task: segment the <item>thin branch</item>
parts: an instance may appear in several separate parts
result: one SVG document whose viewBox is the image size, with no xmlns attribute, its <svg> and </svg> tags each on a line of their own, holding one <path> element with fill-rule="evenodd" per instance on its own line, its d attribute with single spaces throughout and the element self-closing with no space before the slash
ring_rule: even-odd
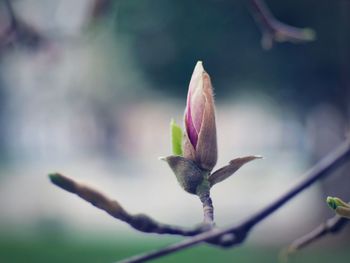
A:
<svg viewBox="0 0 350 263">
<path fill-rule="evenodd" d="M 17 20 L 12 4 L 10 0 L 5 0 L 4 3 L 7 9 L 10 19 L 10 27 L 12 30 L 16 30 L 18 22 L 17 21 Z"/>
<path fill-rule="evenodd" d="M 50 181 L 57 186 L 67 191 L 75 194 L 100 209 L 103 210 L 113 217 L 127 223 L 135 229 L 146 233 L 169 234 L 185 236 L 193 236 L 207 230 L 207 227 L 200 225 L 192 229 L 188 229 L 176 226 L 160 223 L 146 215 L 142 214 L 131 215 L 116 201 L 110 199 L 98 191 L 90 187 L 77 182 L 65 176 L 56 173 L 50 175 Z"/>
<path fill-rule="evenodd" d="M 128 212 L 115 200 L 110 199 L 100 192 L 98 190 L 77 182 L 72 179 L 57 173 L 49 175 L 51 182 L 57 186 L 71 193 L 75 194 L 96 207 L 106 212 L 113 217 L 126 223 L 135 229 L 141 232 L 148 233 L 165 234 L 185 236 L 195 236 L 201 233 L 208 232 L 214 229 L 213 212 L 213 207 L 209 195 L 204 195 L 203 203 L 204 219 L 202 223 L 192 228 L 187 228 L 171 225 L 160 223 L 145 214 L 137 214 L 133 215 Z M 210 244 L 223 247 L 227 245 L 225 239 L 212 239 L 205 241 Z"/>
<path fill-rule="evenodd" d="M 252 13 L 255 19 L 262 32 L 262 40 L 261 42 L 264 49 L 268 49 L 272 48 L 274 42 L 286 42 L 299 43 L 313 41 L 316 36 L 315 32 L 309 28 L 299 28 L 287 25 L 277 20 L 271 12 L 268 7 L 263 0 L 250 0 Z"/>
<path fill-rule="evenodd" d="M 242 243 L 249 233 L 252 228 L 274 212 L 290 200 L 307 188 L 322 178 L 328 175 L 350 158 L 350 145 L 349 141 L 345 141 L 345 142 L 317 163 L 308 171 L 303 175 L 304 179 L 275 201 L 256 214 L 250 217 L 237 226 L 233 226 L 219 230 L 220 229 L 214 229 L 174 244 L 162 249 L 149 252 L 141 255 L 137 255 L 119 262 L 127 263 L 142 262 L 153 259 L 185 249 L 209 240 L 214 240 L 224 246 L 234 246 Z"/>
<path fill-rule="evenodd" d="M 13 40 L 17 26 L 17 21 L 14 10 L 13 9 L 12 4 L 9 0 L 5 0 L 4 2 L 4 6 L 7 10 L 9 22 L 7 26 L 0 36 L 0 48 L 8 46 Z"/>
<path fill-rule="evenodd" d="M 203 224 L 207 224 L 211 226 L 215 225 L 214 224 L 214 209 L 210 195 L 209 190 L 208 192 L 200 196 L 200 199 L 203 205 L 203 212 L 204 216 L 203 220 Z"/>
<path fill-rule="evenodd" d="M 287 262 L 290 255 L 291 255 L 312 243 L 317 241 L 327 235 L 331 234 L 335 234 L 342 230 L 349 223 L 349 219 L 343 218 L 337 215 L 320 224 L 320 225 L 310 232 L 294 241 L 288 248 L 283 251 L 281 255 L 281 262 Z"/>
<path fill-rule="evenodd" d="M 2 36 L 0 36 L 0 47 L 9 47 L 14 44 L 18 44 L 20 46 L 28 48 L 35 49 L 41 47 L 48 42 L 48 39 L 40 32 L 37 29 L 18 17 L 13 7 L 12 1 L 6 0 L 4 2 L 5 7 L 6 7 L 9 18 L 9 25 Z"/>
</svg>

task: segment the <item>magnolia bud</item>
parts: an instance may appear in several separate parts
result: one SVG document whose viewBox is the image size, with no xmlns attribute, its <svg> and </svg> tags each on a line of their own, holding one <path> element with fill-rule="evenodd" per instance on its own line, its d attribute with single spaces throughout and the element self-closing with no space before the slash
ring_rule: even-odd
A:
<svg viewBox="0 0 350 263">
<path fill-rule="evenodd" d="M 169 165 L 175 174 L 179 183 L 187 192 L 199 195 L 200 197 L 209 196 L 209 190 L 213 185 L 226 179 L 238 170 L 241 166 L 250 161 L 261 158 L 260 156 L 248 156 L 234 159 L 227 165 L 211 174 L 212 170 L 216 164 L 217 160 L 217 146 L 215 116 L 215 108 L 213 94 L 213 90 L 209 75 L 205 71 L 200 60 L 198 61 L 193 72 L 190 82 L 188 91 L 187 102 L 184 117 L 185 130 L 183 133 L 179 126 L 173 121 L 170 123 L 171 131 L 173 155 L 162 159 L 167 161 Z"/>
<path fill-rule="evenodd" d="M 216 135 L 215 112 L 215 108 L 213 94 L 213 90 L 209 76 L 204 69 L 201 61 L 197 62 L 197 63 L 191 78 L 188 92 L 187 101 L 184 118 L 185 126 L 185 132 L 183 146 L 183 151 L 184 157 L 194 161 L 199 167 L 205 170 L 211 171 L 217 162 L 217 144 Z"/>
</svg>

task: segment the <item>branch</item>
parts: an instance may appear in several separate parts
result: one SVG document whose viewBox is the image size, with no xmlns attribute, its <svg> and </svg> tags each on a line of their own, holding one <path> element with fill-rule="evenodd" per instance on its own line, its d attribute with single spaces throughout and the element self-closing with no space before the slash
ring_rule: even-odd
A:
<svg viewBox="0 0 350 263">
<path fill-rule="evenodd" d="M 342 230 L 349 222 L 349 219 L 341 217 L 337 215 L 329 219 L 325 222 L 321 224 L 316 228 L 309 233 L 301 237 L 296 240 L 283 251 L 281 255 L 281 261 L 287 263 L 289 256 L 300 250 L 310 244 L 318 240 L 327 235 L 331 234 L 335 234 Z"/>
<path fill-rule="evenodd" d="M 9 24 L 2 34 L 0 36 L 0 48 L 2 47 L 6 47 L 12 40 L 13 42 L 14 34 L 14 33 L 17 27 L 17 21 L 12 5 L 9 0 L 5 0 L 4 2 L 4 6 L 7 10 L 8 15 L 9 19 Z"/>
<path fill-rule="evenodd" d="M 213 225 L 214 227 L 214 209 L 210 195 L 209 192 L 209 191 L 204 194 L 200 196 L 199 196 L 203 206 L 203 214 L 204 212 L 203 220 L 203 224 L 207 224 L 212 227 Z"/>
<path fill-rule="evenodd" d="M 8 26 L 3 35 L 0 35 L 0 47 L 8 47 L 14 44 L 18 44 L 24 47 L 29 48 L 36 49 L 42 46 L 47 43 L 47 38 L 40 32 L 34 27 L 29 24 L 18 17 L 16 13 L 10 0 L 5 0 L 4 4 L 8 14 L 10 22 Z"/>
<path fill-rule="evenodd" d="M 277 20 L 271 12 L 263 0 L 250 0 L 252 13 L 255 19 L 262 32 L 262 38 L 261 42 L 262 46 L 265 50 L 272 48 L 274 42 L 283 42 L 302 43 L 312 41 L 315 39 L 316 35 L 312 29 L 308 28 L 299 28 L 287 25 Z"/>
<path fill-rule="evenodd" d="M 190 229 L 160 223 L 146 215 L 142 214 L 131 215 L 116 201 L 110 199 L 98 191 L 92 188 L 76 182 L 69 178 L 57 173 L 49 175 L 51 182 L 57 186 L 67 191 L 77 195 L 88 202 L 100 209 L 103 210 L 113 217 L 127 223 L 132 227 L 139 231 L 147 233 L 168 234 L 187 236 L 193 236 L 207 230 L 207 227 L 203 225 Z"/>
<path fill-rule="evenodd" d="M 308 171 L 304 175 L 304 179 L 275 201 L 262 210 L 241 223 L 237 226 L 233 226 L 222 229 L 213 229 L 169 246 L 165 248 L 134 256 L 121 262 L 126 263 L 143 262 L 182 250 L 196 245 L 209 240 L 213 240 L 223 246 L 234 246 L 243 243 L 243 242 L 253 227 L 269 216 L 286 203 L 307 188 L 322 178 L 328 175 L 350 158 L 350 145 L 349 141 L 345 141 L 345 142 L 317 163 Z"/>
<path fill-rule="evenodd" d="M 9 15 L 10 21 L 10 27 L 15 30 L 17 26 L 18 23 L 17 20 L 14 10 L 12 6 L 12 3 L 10 3 L 10 0 L 5 0 L 4 3 L 4 4 L 7 9 Z"/>
</svg>

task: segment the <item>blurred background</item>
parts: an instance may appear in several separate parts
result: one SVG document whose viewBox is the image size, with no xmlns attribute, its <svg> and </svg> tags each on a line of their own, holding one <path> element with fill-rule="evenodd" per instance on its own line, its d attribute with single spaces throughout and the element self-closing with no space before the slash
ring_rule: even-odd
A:
<svg viewBox="0 0 350 263">
<path fill-rule="evenodd" d="M 283 22 L 298 27 L 311 27 L 318 35 L 315 41 L 301 44 L 277 43 L 268 52 L 261 47 L 261 29 L 253 18 L 249 1 L 235 0 L 172 1 L 168 0 L 120 0 L 116 1 L 100 0 L 18 0 L 8 1 L 0 0 L 0 262 L 110 262 L 178 241 L 182 238 L 139 233 L 82 200 L 52 185 L 46 174 L 58 171 L 93 186 L 119 201 L 132 213 L 147 213 L 161 222 L 193 227 L 202 220 L 201 204 L 197 198 L 184 192 L 179 186 L 168 165 L 157 158 L 171 154 L 169 127 L 171 117 L 181 124 L 189 80 L 196 62 L 201 59 L 212 80 L 216 95 L 219 156 L 218 168 L 236 157 L 253 154 L 263 155 L 264 159 L 247 164 L 231 178 L 213 188 L 212 193 L 217 225 L 224 226 L 238 223 L 259 210 L 286 191 L 302 177 L 302 173 L 342 142 L 349 133 L 350 99 L 350 2 L 345 0 L 267 1 L 272 13 Z M 223 250 L 202 245 L 161 259 L 156 262 L 275 262 L 281 249 L 333 215 L 324 202 L 327 195 L 350 199 L 349 165 L 345 165 L 331 176 L 298 196 L 254 229 L 244 245 L 232 250 Z M 348 262 L 350 233 L 348 228 L 335 236 L 330 236 L 312 245 L 296 256 L 295 262 Z"/>
</svg>

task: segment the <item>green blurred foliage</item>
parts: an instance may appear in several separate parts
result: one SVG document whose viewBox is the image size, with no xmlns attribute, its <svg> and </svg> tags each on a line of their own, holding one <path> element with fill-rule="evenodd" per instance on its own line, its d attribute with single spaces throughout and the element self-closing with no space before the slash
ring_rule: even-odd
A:
<svg viewBox="0 0 350 263">
<path fill-rule="evenodd" d="M 158 242 L 141 242 L 138 240 L 133 241 L 128 239 L 102 239 L 94 238 L 90 241 L 86 240 L 68 239 L 47 239 L 40 238 L 32 240 L 14 239 L 8 239 L 0 238 L 0 262 L 12 263 L 27 262 L 44 263 L 49 262 L 53 263 L 64 262 L 70 263 L 77 262 L 91 263 L 104 262 L 114 262 L 133 255 L 161 247 L 170 243 L 159 240 Z M 256 247 L 251 245 L 247 245 L 233 249 L 229 249 L 223 250 L 218 248 L 202 245 L 197 247 L 182 251 L 162 258 L 154 261 L 155 262 L 177 263 L 178 262 L 198 262 L 205 263 L 218 262 L 222 263 L 229 262 L 254 262 L 265 263 L 277 262 L 280 248 L 268 247 Z M 306 263 L 314 263 L 346 262 L 350 256 L 349 252 L 346 248 L 328 249 L 315 249 L 309 248 L 297 254 L 291 262 Z"/>
</svg>

